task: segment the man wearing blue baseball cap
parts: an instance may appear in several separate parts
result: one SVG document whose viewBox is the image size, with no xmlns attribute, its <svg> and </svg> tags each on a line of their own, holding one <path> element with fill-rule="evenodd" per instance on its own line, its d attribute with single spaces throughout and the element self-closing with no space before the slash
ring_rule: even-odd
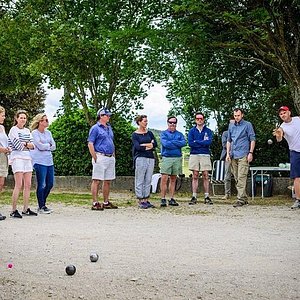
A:
<svg viewBox="0 0 300 300">
<path fill-rule="evenodd" d="M 92 210 L 114 209 L 118 207 L 111 203 L 109 200 L 110 185 L 111 181 L 115 179 L 115 148 L 113 140 L 114 138 L 113 132 L 109 121 L 112 114 L 107 108 L 100 108 L 97 113 L 97 123 L 91 127 L 90 132 L 89 130 L 88 145 L 89 151 L 92 157 L 92 166 L 93 164 L 92 179 L 91 190 L 93 201 Z M 100 181 L 102 181 L 103 204 L 100 204 L 98 200 Z"/>
<path fill-rule="evenodd" d="M 284 137 L 287 142 L 289 147 L 290 153 L 290 162 L 291 166 L 290 173 L 290 178 L 294 179 L 294 187 L 296 199 L 294 203 L 290 209 L 300 209 L 300 116 L 292 117 L 289 107 L 285 106 L 281 106 L 278 110 L 279 116 L 283 122 L 279 128 L 274 128 L 273 134 L 279 143 Z"/>
</svg>

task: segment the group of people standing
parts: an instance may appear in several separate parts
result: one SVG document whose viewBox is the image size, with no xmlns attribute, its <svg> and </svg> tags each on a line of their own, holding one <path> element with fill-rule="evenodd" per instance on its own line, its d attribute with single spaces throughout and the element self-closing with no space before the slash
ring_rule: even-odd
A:
<svg viewBox="0 0 300 300">
<path fill-rule="evenodd" d="M 21 218 L 25 216 L 37 216 L 37 213 L 29 208 L 29 203 L 32 173 L 34 168 L 37 182 L 36 194 L 38 202 L 38 212 L 47 214 L 52 212 L 46 205 L 47 198 L 54 184 L 54 166 L 52 152 L 57 148 L 51 132 L 47 129 L 49 122 L 46 114 L 41 113 L 35 116 L 29 130 L 26 126 L 28 116 L 26 111 L 20 110 L 15 114 L 14 125 L 7 136 L 3 124 L 5 117 L 5 109 L 0 105 L 0 192 L 3 188 L 5 179 L 8 173 L 8 165 L 11 165 L 15 183 L 12 195 L 12 211 L 9 215 L 14 218 Z M 182 148 L 188 143 L 190 149 L 189 168 L 192 172 L 192 195 L 189 205 L 197 204 L 197 196 L 199 177 L 201 171 L 204 195 L 204 203 L 212 206 L 213 202 L 209 196 L 209 173 L 212 169 L 210 154 L 210 147 L 213 137 L 213 132 L 205 124 L 205 118 L 202 112 L 196 112 L 195 117 L 195 125 L 189 130 L 187 143 L 183 134 L 176 129 L 178 120 L 174 115 L 167 118 L 167 129 L 161 132 L 160 138 L 161 146 L 161 154 L 160 175 L 161 207 L 180 205 L 175 199 L 175 191 L 177 176 L 182 174 Z M 220 158 L 225 160 L 225 194 L 224 199 L 229 199 L 231 191 L 231 172 L 234 176 L 237 192 L 237 199 L 233 206 L 238 207 L 243 206 L 248 203 L 246 189 L 247 177 L 255 146 L 255 134 L 252 124 L 244 119 L 243 109 L 235 108 L 227 130 L 222 135 L 223 150 Z M 107 108 L 100 108 L 97 113 L 97 123 L 91 127 L 88 137 L 88 148 L 92 158 L 92 182 L 91 186 L 92 202 L 92 210 L 115 209 L 119 208 L 109 200 L 110 187 L 111 181 L 115 179 L 115 156 L 114 135 L 109 121 L 112 114 Z M 147 128 L 148 120 L 146 115 L 140 115 L 135 119 L 138 127 L 132 135 L 133 158 L 135 173 L 135 191 L 139 207 L 143 209 L 155 207 L 149 200 L 151 191 L 151 184 L 155 163 L 155 151 L 157 144 L 154 134 Z M 292 208 L 300 208 L 300 117 L 291 117 L 291 112 L 287 106 L 282 106 L 279 110 L 279 116 L 283 122 L 279 128 L 274 129 L 273 133 L 277 140 L 286 139 L 290 148 L 291 176 L 294 180 L 294 185 L 296 200 Z M 17 201 L 22 190 L 23 192 L 23 207 L 21 215 L 17 208 Z M 103 204 L 98 201 L 101 180 L 102 182 Z M 0 213 L 0 220 L 5 220 L 5 216 Z M 169 191 L 169 200 L 165 199 Z"/>
<path fill-rule="evenodd" d="M 187 142 L 182 133 L 176 129 L 178 120 L 174 115 L 167 118 L 167 129 L 161 132 L 160 138 L 161 146 L 160 178 L 161 207 L 180 205 L 175 199 L 175 191 L 177 176 L 182 174 L 182 148 L 188 143 L 190 149 L 189 168 L 192 172 L 192 195 L 189 205 L 197 204 L 197 195 L 200 171 L 202 175 L 204 197 L 204 204 L 212 205 L 213 201 L 209 196 L 209 173 L 212 169 L 210 147 L 213 137 L 213 132 L 205 124 L 205 118 L 202 112 L 196 112 L 195 117 L 195 125 L 189 130 Z M 231 195 L 231 174 L 233 174 L 236 184 L 237 198 L 233 205 L 235 207 L 241 207 L 248 203 L 246 188 L 249 165 L 253 159 L 256 138 L 252 124 L 244 119 L 244 111 L 240 108 L 234 108 L 233 117 L 228 124 L 228 128 L 222 135 L 223 150 L 220 158 L 225 161 L 225 195 L 223 199 L 229 199 Z M 109 201 L 109 189 L 111 180 L 115 179 L 115 151 L 113 139 L 113 133 L 109 121 L 111 113 L 108 109 L 102 108 L 97 113 L 97 122 L 90 130 L 88 141 L 88 146 L 92 157 L 93 171 L 91 188 L 93 199 L 92 210 L 104 210 L 104 208 L 118 208 Z M 148 120 L 146 115 L 139 115 L 136 119 L 137 129 L 132 135 L 133 158 L 135 173 L 135 192 L 139 207 L 143 209 L 153 208 L 154 206 L 149 200 L 155 163 L 155 151 L 157 144 L 154 134 L 147 128 Z M 279 142 L 284 136 L 289 144 L 292 152 L 291 159 L 291 177 L 294 178 L 295 191 L 297 199 L 293 207 L 300 208 L 299 191 L 300 165 L 299 161 L 300 149 L 300 127 L 297 123 L 298 119 L 291 118 L 289 109 L 284 107 L 279 110 L 279 115 L 284 122 L 279 129 L 274 130 L 274 134 Z M 102 188 L 104 201 L 101 205 L 98 200 L 99 184 L 103 181 Z M 165 199 L 169 191 L 169 200 Z"/>
<path fill-rule="evenodd" d="M 211 156 L 210 148 L 213 138 L 213 132 L 205 124 L 205 116 L 200 112 L 195 113 L 195 125 L 189 130 L 187 143 L 182 133 L 176 130 L 178 120 L 174 115 L 167 118 L 168 129 L 161 132 L 160 140 L 161 142 L 161 156 L 162 158 L 160 167 L 161 179 L 160 187 L 161 193 L 161 207 L 172 206 L 177 206 L 179 205 L 174 196 L 177 176 L 182 174 L 182 148 L 188 143 L 190 148 L 189 169 L 192 173 L 192 195 L 189 205 L 196 205 L 200 171 L 202 174 L 202 179 L 204 195 L 204 204 L 212 205 L 213 201 L 209 196 L 209 173 L 212 169 L 210 154 Z M 252 161 L 255 144 L 255 134 L 251 123 L 243 120 L 243 111 L 238 108 L 234 110 L 234 122 L 230 123 L 226 135 L 224 160 L 226 160 L 227 171 L 232 168 L 238 191 L 237 200 L 234 206 L 241 206 L 247 203 L 246 186 L 246 181 L 249 163 Z M 141 208 L 149 208 L 153 206 L 148 199 L 150 195 L 151 179 L 153 173 L 154 163 L 153 151 L 157 144 L 152 133 L 146 129 L 147 125 L 147 115 L 137 116 L 137 123 L 139 127 L 136 132 L 132 135 L 134 159 L 135 163 L 135 191 Z M 168 189 L 170 198 L 167 203 L 166 197 Z M 230 192 L 227 191 L 227 198 Z M 141 191 L 145 192 L 143 195 Z"/>
<path fill-rule="evenodd" d="M 5 119 L 5 109 L 0 105 L 0 191 L 2 190 L 5 179 L 8 174 L 8 165 L 11 165 L 12 170 L 14 177 L 14 187 L 12 195 L 12 211 L 9 215 L 13 218 L 21 218 L 24 216 L 37 216 L 37 213 L 29 208 L 29 204 L 32 174 L 34 168 L 35 172 L 37 185 L 36 190 L 36 194 L 38 202 L 38 212 L 48 214 L 52 212 L 46 205 L 46 201 L 54 182 L 54 166 L 52 152 L 56 149 L 56 145 L 51 133 L 47 128 L 49 124 L 47 116 L 42 113 L 36 115 L 31 124 L 30 129 L 26 127 L 28 116 L 26 111 L 22 110 L 17 111 L 14 118 L 14 124 L 7 135 L 4 128 L 3 123 Z M 21 214 L 17 208 L 17 203 L 21 190 L 23 193 L 23 208 Z M 6 217 L 0 214 L 0 220 L 4 220 Z"/>
</svg>

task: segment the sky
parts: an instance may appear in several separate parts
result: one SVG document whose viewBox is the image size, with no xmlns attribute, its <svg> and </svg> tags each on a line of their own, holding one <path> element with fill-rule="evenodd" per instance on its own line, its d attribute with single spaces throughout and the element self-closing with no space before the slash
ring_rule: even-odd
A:
<svg viewBox="0 0 300 300">
<path fill-rule="evenodd" d="M 137 114 L 146 114 L 148 118 L 148 127 L 154 129 L 163 130 L 167 128 L 167 124 L 166 121 L 168 112 L 171 106 L 166 97 L 167 92 L 165 88 L 158 84 L 157 83 L 154 87 L 150 88 L 148 95 L 143 102 L 145 109 L 137 111 Z M 55 118 L 55 114 L 60 105 L 60 100 L 63 95 L 63 89 L 57 89 L 49 90 L 45 85 L 46 92 L 47 94 L 45 104 L 45 112 L 47 115 L 50 122 Z M 178 121 L 177 129 L 183 133 L 185 131 L 184 127 L 185 123 L 183 119 L 179 116 Z"/>
</svg>

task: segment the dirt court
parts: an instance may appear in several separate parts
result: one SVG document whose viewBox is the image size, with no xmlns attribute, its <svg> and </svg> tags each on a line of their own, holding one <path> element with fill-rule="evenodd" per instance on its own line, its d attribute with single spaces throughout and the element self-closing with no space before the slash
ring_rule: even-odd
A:
<svg viewBox="0 0 300 300">
<path fill-rule="evenodd" d="M 50 215 L 40 215 L 36 217 L 25 217 L 21 220 L 8 218 L 0 223 L 0 299 L 179 299 L 300 299 L 299 275 L 300 271 L 300 210 L 292 211 L 286 206 L 275 207 L 253 206 L 234 208 L 230 205 L 220 205 L 207 206 L 200 204 L 191 207 L 185 202 L 181 202 L 178 208 L 161 208 L 142 210 L 135 207 L 122 207 L 116 210 L 91 211 L 89 207 L 77 207 L 61 205 L 50 205 L 55 211 Z M 77 270 L 74 276 L 65 275 L 65 267 L 69 264 L 74 264 Z M 89 256 L 92 251 L 99 253 L 99 260 L 95 263 L 90 262 Z M 9 212 L 9 206 L 1 207 L 1 212 Z M 14 264 L 10 270 L 7 266 L 8 262 Z"/>
</svg>

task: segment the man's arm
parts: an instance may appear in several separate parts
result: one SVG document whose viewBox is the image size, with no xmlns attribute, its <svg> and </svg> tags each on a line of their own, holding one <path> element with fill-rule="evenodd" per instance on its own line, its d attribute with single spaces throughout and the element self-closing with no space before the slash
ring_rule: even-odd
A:
<svg viewBox="0 0 300 300">
<path fill-rule="evenodd" d="M 96 153 L 94 148 L 94 144 L 92 142 L 88 142 L 88 145 L 89 151 L 91 155 L 95 162 L 96 162 L 97 158 Z"/>
<path fill-rule="evenodd" d="M 226 154 L 226 161 L 230 161 L 231 160 L 230 156 L 231 142 L 227 141 L 226 145 L 226 149 L 227 153 Z"/>
<path fill-rule="evenodd" d="M 247 161 L 250 163 L 253 159 L 253 154 L 255 146 L 255 140 L 252 140 L 250 143 L 250 149 L 247 157 Z"/>
</svg>

